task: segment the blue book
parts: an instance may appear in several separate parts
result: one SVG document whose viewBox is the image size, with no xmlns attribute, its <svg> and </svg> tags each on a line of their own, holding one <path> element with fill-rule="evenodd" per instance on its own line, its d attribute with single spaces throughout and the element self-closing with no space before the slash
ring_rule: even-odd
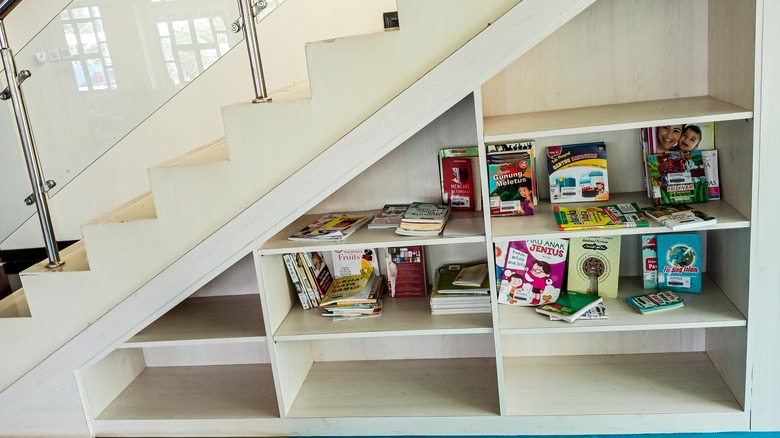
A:
<svg viewBox="0 0 780 438">
<path fill-rule="evenodd" d="M 657 248 L 658 275 L 657 280 L 659 289 L 680 292 L 689 292 L 700 293 L 702 285 L 702 267 L 701 236 L 696 233 L 674 233 L 670 234 L 660 234 L 656 236 Z"/>
</svg>

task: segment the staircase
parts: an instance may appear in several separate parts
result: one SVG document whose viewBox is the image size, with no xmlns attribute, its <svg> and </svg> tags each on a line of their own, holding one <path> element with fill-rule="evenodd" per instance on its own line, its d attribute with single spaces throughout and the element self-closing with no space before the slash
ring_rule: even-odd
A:
<svg viewBox="0 0 780 438">
<path fill-rule="evenodd" d="M 149 170 L 151 190 L 83 226 L 83 240 L 62 253 L 65 265 L 51 272 L 43 262 L 21 273 L 23 288 L 0 304 L 0 370 L 0 424 L 9 418 L 33 418 L 47 407 L 40 394 L 51 390 L 76 369 L 103 356 L 220 273 L 218 268 L 235 262 L 389 152 L 470 93 L 478 90 L 481 84 L 589 5 L 593 1 L 496 0 L 476 3 L 469 0 L 397 0 L 401 29 L 307 44 L 310 94 L 295 87 L 276 94 L 271 104 L 237 104 L 223 109 L 226 138 L 203 146 L 182 157 Z"/>
</svg>

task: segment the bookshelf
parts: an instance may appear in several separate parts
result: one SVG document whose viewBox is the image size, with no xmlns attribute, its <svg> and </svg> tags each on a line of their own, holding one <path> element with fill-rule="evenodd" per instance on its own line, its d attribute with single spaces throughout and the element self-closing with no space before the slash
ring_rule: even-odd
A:
<svg viewBox="0 0 780 438">
<path fill-rule="evenodd" d="M 192 297 L 82 374 L 99 432 L 112 432 L 112 422 L 154 420 L 156 414 L 142 414 L 134 400 L 163 398 L 166 388 L 152 383 L 166 375 L 175 387 L 190 379 L 220 381 L 234 369 L 242 369 L 227 385 L 217 396 L 244 406 L 221 416 L 250 418 L 280 434 L 417 434 L 620 433 L 751 430 L 751 354 L 757 347 L 751 330 L 761 295 L 754 278 L 758 178 L 755 95 L 757 1 L 700 0 L 599 0 L 422 130 L 253 251 L 240 269 L 257 277 L 249 295 Z M 716 225 L 701 232 L 706 243 L 706 275 L 702 294 L 686 294 L 684 309 L 641 316 L 624 299 L 642 292 L 639 270 L 639 234 L 671 232 L 652 223 L 649 228 L 558 232 L 546 194 L 545 169 L 537 163 L 541 201 L 533 218 L 491 218 L 483 212 L 485 236 L 420 238 L 399 236 L 388 230 L 362 229 L 341 243 L 293 242 L 286 238 L 323 213 L 338 211 L 378 211 L 383 204 L 438 200 L 440 192 L 436 156 L 438 148 L 534 138 L 539 152 L 547 145 L 606 140 L 610 170 L 611 204 L 632 201 L 650 205 L 642 191 L 638 128 L 680 122 L 715 122 L 723 199 L 696 206 L 719 220 Z M 492 259 L 493 244 L 523 238 L 569 238 L 590 235 L 620 235 L 624 246 L 620 297 L 606 301 L 610 319 L 567 323 L 549 321 L 531 309 L 494 305 L 492 314 L 430 316 L 427 299 L 386 300 L 381 318 L 336 323 L 301 309 L 282 261 L 283 253 L 319 250 L 383 248 L 405 245 L 426 246 L 428 274 L 443 263 Z M 168 410 L 166 418 L 213 418 L 208 406 Z M 246 282 L 233 270 L 225 284 Z M 166 325 L 180 318 L 189 322 Z M 204 317 L 205 307 L 215 314 Z"/>
</svg>

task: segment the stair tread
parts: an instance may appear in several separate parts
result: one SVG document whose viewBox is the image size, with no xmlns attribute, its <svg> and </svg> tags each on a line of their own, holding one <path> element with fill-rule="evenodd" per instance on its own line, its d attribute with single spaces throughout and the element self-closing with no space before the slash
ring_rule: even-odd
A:
<svg viewBox="0 0 780 438">
<path fill-rule="evenodd" d="M 30 317 L 31 315 L 25 294 L 23 289 L 20 289 L 0 301 L 0 318 L 11 318 Z"/>
<path fill-rule="evenodd" d="M 223 137 L 187 152 L 177 157 L 163 163 L 158 167 L 168 167 L 186 165 L 208 164 L 229 160 L 226 138 Z"/>
<path fill-rule="evenodd" d="M 147 192 L 95 218 L 89 222 L 90 224 L 109 223 L 116 223 L 141 220 L 156 219 L 156 210 L 153 198 L 151 192 Z"/>
<path fill-rule="evenodd" d="M 49 269 L 47 266 L 49 260 L 44 260 L 28 268 L 20 273 L 21 276 L 29 275 L 53 273 L 54 272 L 82 272 L 90 270 L 87 255 L 86 248 L 83 241 L 79 241 L 68 247 L 60 251 L 60 258 L 64 263 L 57 268 Z"/>
</svg>

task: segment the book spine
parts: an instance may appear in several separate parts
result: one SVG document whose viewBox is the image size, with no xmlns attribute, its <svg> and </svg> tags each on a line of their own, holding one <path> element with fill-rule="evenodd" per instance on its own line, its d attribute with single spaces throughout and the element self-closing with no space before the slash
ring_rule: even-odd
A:
<svg viewBox="0 0 780 438">
<path fill-rule="evenodd" d="M 296 253 L 296 259 L 299 270 L 299 274 L 304 281 L 303 281 L 306 286 L 306 290 L 313 307 L 319 306 L 321 300 L 315 279 L 314 280 L 313 274 L 309 268 L 304 253 Z"/>
<path fill-rule="evenodd" d="M 282 257 L 291 279 L 296 289 L 298 296 L 299 300 L 301 304 L 304 309 L 308 309 L 312 307 L 307 294 L 304 289 L 303 285 L 297 273 L 297 269 L 292 258 L 292 254 L 284 254 Z"/>
</svg>

